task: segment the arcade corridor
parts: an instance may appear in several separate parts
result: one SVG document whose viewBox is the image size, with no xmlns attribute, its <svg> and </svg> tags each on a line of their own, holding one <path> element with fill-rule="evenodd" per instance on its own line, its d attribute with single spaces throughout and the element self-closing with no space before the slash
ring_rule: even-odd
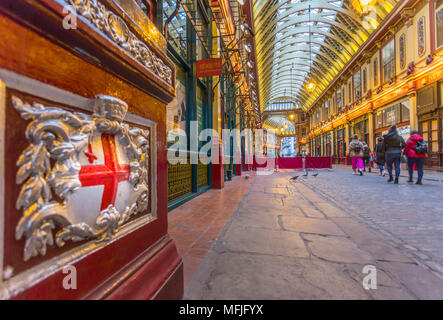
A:
<svg viewBox="0 0 443 320">
<path fill-rule="evenodd" d="M 443 190 L 443 174 L 429 174 L 423 187 L 408 184 L 405 177 L 398 185 L 387 184 L 384 178 L 372 172 L 362 177 L 351 175 L 349 168 L 337 166 L 330 170 L 320 170 L 318 176 L 303 177 L 301 172 L 281 172 L 266 176 L 254 176 L 247 180 L 243 177 L 236 177 L 224 191 L 208 191 L 204 200 L 197 198 L 188 202 L 183 209 L 170 212 L 171 234 L 184 257 L 186 286 L 185 299 L 443 299 L 443 200 L 440 195 Z M 377 289 L 365 290 L 362 285 L 364 265 L 374 265 L 377 271 Z M 196 219 L 204 213 L 209 230 L 220 233 L 208 237 Z M 413 210 L 418 200 L 422 205 L 420 210 Z M 215 220 L 226 222 L 224 226 L 210 222 Z M 289 179 L 295 175 L 300 176 L 295 182 Z M 211 214 L 211 206 L 218 212 Z"/>
</svg>

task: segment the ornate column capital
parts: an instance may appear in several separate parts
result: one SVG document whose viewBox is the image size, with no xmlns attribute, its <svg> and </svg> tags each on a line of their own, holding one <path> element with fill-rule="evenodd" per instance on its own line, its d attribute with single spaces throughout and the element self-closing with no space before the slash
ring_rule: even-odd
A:
<svg viewBox="0 0 443 320">
<path fill-rule="evenodd" d="M 411 26 L 412 26 L 413 22 L 412 19 L 414 15 L 414 9 L 410 8 L 405 8 L 401 13 L 401 19 L 408 28 Z"/>
</svg>

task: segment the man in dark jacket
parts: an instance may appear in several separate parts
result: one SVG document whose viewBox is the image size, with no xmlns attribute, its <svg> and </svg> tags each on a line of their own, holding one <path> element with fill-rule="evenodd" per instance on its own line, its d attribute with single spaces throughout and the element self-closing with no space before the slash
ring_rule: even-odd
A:
<svg viewBox="0 0 443 320">
<path fill-rule="evenodd" d="M 394 183 L 398 185 L 398 181 L 400 173 L 400 163 L 402 151 L 406 144 L 403 138 L 398 133 L 396 125 L 394 125 L 389 128 L 388 133 L 384 135 L 383 148 L 385 151 L 387 168 L 389 173 L 389 178 L 388 182 L 392 182 L 393 180 L 392 165 L 395 164 L 395 179 Z"/>
<path fill-rule="evenodd" d="M 375 147 L 374 152 L 375 150 L 375 161 L 378 165 L 380 169 L 380 176 L 383 175 L 383 177 L 386 173 L 384 169 L 385 161 L 386 163 L 385 156 L 385 151 L 383 147 L 383 138 L 381 137 L 380 136 L 377 140 L 378 142 Z"/>
</svg>

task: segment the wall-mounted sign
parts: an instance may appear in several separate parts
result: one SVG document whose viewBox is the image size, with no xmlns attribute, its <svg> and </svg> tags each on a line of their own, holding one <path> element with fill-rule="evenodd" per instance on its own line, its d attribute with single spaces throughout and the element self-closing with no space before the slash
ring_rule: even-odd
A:
<svg viewBox="0 0 443 320">
<path fill-rule="evenodd" d="M 199 60 L 197 62 L 197 77 L 199 77 L 218 76 L 222 74 L 222 59 L 220 58 L 209 58 L 211 59 Z"/>
</svg>

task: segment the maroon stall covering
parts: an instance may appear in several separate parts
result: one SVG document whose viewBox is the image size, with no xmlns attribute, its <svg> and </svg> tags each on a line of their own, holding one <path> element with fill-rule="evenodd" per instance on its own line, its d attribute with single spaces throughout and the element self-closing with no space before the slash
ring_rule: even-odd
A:
<svg viewBox="0 0 443 320">
<path fill-rule="evenodd" d="M 278 163 L 279 169 L 299 169 L 303 168 L 303 166 L 302 157 L 295 157 L 287 158 L 283 157 L 278 159 Z"/>
<path fill-rule="evenodd" d="M 332 168 L 333 157 L 306 157 L 306 162 L 305 166 L 307 169 L 312 168 L 320 169 L 323 168 Z"/>
<path fill-rule="evenodd" d="M 333 158 L 331 157 L 311 157 L 306 157 L 305 169 L 313 169 L 332 168 Z M 277 164 L 279 169 L 303 169 L 303 162 L 302 157 L 282 157 L 275 160 L 278 160 L 274 163 Z M 268 161 L 273 161 L 273 158 L 261 157 L 257 160 L 254 156 L 253 169 L 271 167 L 273 163 L 268 163 Z"/>
</svg>

